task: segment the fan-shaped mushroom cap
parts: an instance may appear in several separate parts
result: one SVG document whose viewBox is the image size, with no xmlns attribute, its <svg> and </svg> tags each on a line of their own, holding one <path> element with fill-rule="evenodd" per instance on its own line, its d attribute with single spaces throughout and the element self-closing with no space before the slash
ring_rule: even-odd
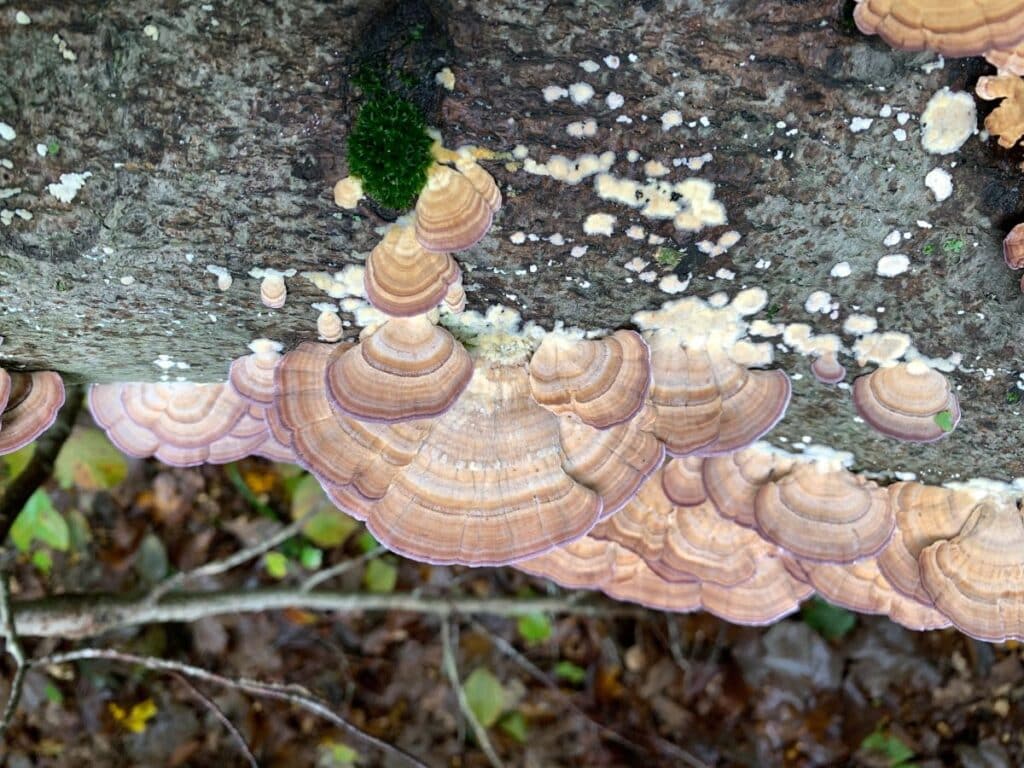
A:
<svg viewBox="0 0 1024 768">
<path fill-rule="evenodd" d="M 281 356 L 282 344 L 263 338 L 252 341 L 249 345 L 252 354 L 235 359 L 231 364 L 229 372 L 229 382 L 240 395 L 250 401 L 265 406 L 272 402 L 274 391 L 274 370 Z"/>
<path fill-rule="evenodd" d="M 884 577 L 875 558 L 867 558 L 850 564 L 814 563 L 803 563 L 803 569 L 810 583 L 819 594 L 830 602 L 860 613 L 887 615 L 894 621 L 912 630 L 928 630 L 949 626 L 950 620 L 932 606 L 918 602 L 898 592 Z"/>
<path fill-rule="evenodd" d="M 994 49 L 985 52 L 984 57 L 988 62 L 997 67 L 1000 75 L 1010 74 L 1024 76 L 1024 42 L 1013 48 L 1005 49 Z"/>
<path fill-rule="evenodd" d="M 502 195 L 494 179 L 489 172 L 473 160 L 460 157 L 455 164 L 457 170 L 467 178 L 476 190 L 484 199 L 491 211 L 495 213 L 499 210 L 502 204 Z"/>
<path fill-rule="evenodd" d="M 545 336 L 530 361 L 530 384 L 535 401 L 557 414 L 574 412 L 587 424 L 602 429 L 632 419 L 644 404 L 650 380 L 650 351 L 640 335 L 632 331 L 618 331 L 610 336 L 597 340 L 579 339 L 560 332 L 552 332 Z"/>
<path fill-rule="evenodd" d="M 597 493 L 574 480 L 563 468 L 564 455 L 560 447 L 558 419 L 531 400 L 526 370 L 519 366 L 502 366 L 479 363 L 466 390 L 449 411 L 435 420 L 429 437 L 408 467 L 396 475 L 388 491 L 371 510 L 367 526 L 385 545 L 420 560 L 437 563 L 502 564 L 527 558 L 584 535 L 602 513 L 602 502 Z"/>
<path fill-rule="evenodd" d="M 730 622 L 751 625 L 770 624 L 797 610 L 801 602 L 812 595 L 813 588 L 794 576 L 782 556 L 763 554 L 756 560 L 756 571 L 750 578 L 736 585 L 726 586 L 712 582 L 701 582 L 701 603 L 705 609 Z"/>
<path fill-rule="evenodd" d="M 937 609 L 949 617 L 957 627 L 967 634 L 982 640 L 993 642 L 1024 638 L 1024 517 L 1014 504 L 986 501 L 975 508 L 959 533 L 952 539 L 935 542 L 922 551 L 919 559 L 922 582 Z"/>
<path fill-rule="evenodd" d="M 1014 47 L 1024 38 L 1024 4 L 1019 0 L 977 0 L 973 3 L 959 0 L 860 0 L 854 12 L 854 19 L 859 29 L 866 34 L 878 34 L 892 47 L 907 50 L 932 50 L 950 57 L 978 56 L 990 49 Z"/>
<path fill-rule="evenodd" d="M 840 364 L 834 354 L 828 353 L 815 358 L 811 365 L 811 369 L 813 374 L 818 381 L 828 384 L 836 384 L 840 382 L 845 378 L 846 372 L 846 368 Z"/>
<path fill-rule="evenodd" d="M 1003 241 L 1004 260 L 1009 267 L 1013 269 L 1019 269 L 1024 267 L 1024 222 L 1014 226 Z"/>
<path fill-rule="evenodd" d="M 460 278 L 451 285 L 443 300 L 443 308 L 452 313 L 460 313 L 464 311 L 466 306 L 466 294 L 462 284 L 461 275 Z"/>
<path fill-rule="evenodd" d="M 649 562 L 658 562 L 665 547 L 665 541 L 676 508 L 665 494 L 662 485 L 662 472 L 660 468 L 642 484 L 635 495 L 621 509 L 598 524 L 590 533 L 592 537 L 616 542 L 635 552 Z M 678 578 L 688 578 L 680 574 Z"/>
<path fill-rule="evenodd" d="M 918 602 L 930 603 L 931 599 L 921 583 L 918 560 L 921 550 L 937 541 L 952 538 L 960 531 L 978 501 L 972 495 L 937 486 L 930 486 L 914 482 L 901 482 L 888 486 L 889 503 L 894 512 L 896 527 L 890 543 L 878 556 L 878 564 L 883 574 L 896 589 Z"/>
<path fill-rule="evenodd" d="M 573 415 L 561 416 L 558 421 L 560 442 L 565 456 L 563 469 L 579 482 L 595 491 L 603 501 L 603 516 L 607 517 L 617 511 L 633 496 L 641 485 L 662 463 L 664 456 L 664 447 L 653 434 L 653 412 L 646 409 L 628 422 L 602 430 L 586 425 Z"/>
<path fill-rule="evenodd" d="M 65 400 L 64 384 L 59 374 L 52 372 L 16 373 L 9 374 L 5 372 L 2 378 L 5 391 L 2 418 L 0 422 L 0 454 L 6 454 L 17 450 L 32 442 L 52 425 Z"/>
<path fill-rule="evenodd" d="M 254 407 L 225 382 L 212 384 L 176 383 L 137 383 L 94 385 L 89 389 L 88 402 L 94 418 L 115 445 L 126 454 L 137 457 L 154 456 L 165 463 L 177 466 L 190 466 L 206 462 L 219 463 L 234 461 L 251 454 L 273 450 L 267 423 L 263 419 L 263 408 Z"/>
<path fill-rule="evenodd" d="M 0 368 L 0 415 L 6 408 L 11 390 L 11 379 L 9 374 L 4 369 Z"/>
<path fill-rule="evenodd" d="M 577 540 L 551 550 L 539 556 L 518 562 L 515 567 L 527 573 L 552 580 L 564 587 L 575 589 L 585 589 L 594 588 L 614 578 L 615 565 L 618 546 L 613 542 L 598 540 L 587 535 Z"/>
<path fill-rule="evenodd" d="M 278 439 L 287 437 L 301 464 L 318 478 L 323 486 L 352 486 L 366 498 L 375 499 L 384 495 L 394 475 L 415 456 L 431 425 L 431 420 L 416 420 L 390 424 L 368 422 L 346 417 L 332 407 L 327 391 L 326 374 L 329 365 L 352 346 L 347 344 L 330 345 L 306 342 L 284 356 L 275 371 L 276 394 L 273 414 L 269 419 Z"/>
<path fill-rule="evenodd" d="M 853 404 L 858 414 L 872 427 L 883 434 L 896 439 L 912 442 L 930 442 L 944 438 L 961 419 L 958 399 L 944 376 L 921 361 L 915 360 L 876 370 L 855 380 L 853 387 Z M 942 424 L 941 413 L 948 413 L 948 422 Z"/>
<path fill-rule="evenodd" d="M 326 382 L 331 398 L 341 411 L 360 420 L 391 422 L 436 416 L 450 408 L 468 384 L 473 372 L 472 360 L 462 345 L 445 329 L 435 325 L 423 314 L 409 318 L 392 318 L 359 343 L 341 354 L 327 367 Z"/>
<path fill-rule="evenodd" d="M 493 212 L 487 200 L 466 176 L 446 166 L 434 164 L 428 173 L 428 179 L 416 203 L 415 233 L 420 245 L 428 251 L 451 252 L 464 250 L 479 242 L 490 228 Z"/>
<path fill-rule="evenodd" d="M 754 505 L 759 489 L 764 485 L 788 473 L 794 465 L 794 461 L 777 453 L 753 449 L 746 449 L 732 454 L 704 459 L 702 474 L 703 484 L 709 498 L 722 516 L 748 527 L 755 526 Z"/>
<path fill-rule="evenodd" d="M 459 267 L 449 253 L 428 251 L 420 247 L 413 225 L 393 225 L 367 258 L 364 276 L 366 293 L 371 304 L 389 315 L 401 317 L 423 314 L 436 306 L 444 299 L 450 288 L 462 276 Z"/>
<path fill-rule="evenodd" d="M 665 494 L 673 503 L 682 506 L 695 506 L 702 503 L 708 498 L 703 479 L 703 467 L 705 459 L 698 457 L 671 458 L 664 466 L 662 473 L 662 483 Z"/>
<path fill-rule="evenodd" d="M 985 128 L 992 134 L 998 137 L 998 142 L 1000 146 L 1008 149 L 1014 147 L 1024 134 L 1024 79 L 1013 75 L 985 76 L 978 79 L 975 91 L 978 96 L 986 100 L 1003 99 L 999 106 L 985 118 Z"/>
<path fill-rule="evenodd" d="M 846 471 L 821 471 L 815 464 L 801 464 L 784 477 L 761 487 L 755 501 L 755 524 L 762 535 L 798 557 L 811 560 L 845 563 L 877 554 L 889 541 L 895 523 L 885 492 L 873 483 Z"/>
</svg>

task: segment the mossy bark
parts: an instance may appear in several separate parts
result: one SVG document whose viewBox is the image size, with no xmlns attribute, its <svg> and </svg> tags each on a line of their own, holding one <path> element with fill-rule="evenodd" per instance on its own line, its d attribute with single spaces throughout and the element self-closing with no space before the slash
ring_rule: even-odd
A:
<svg viewBox="0 0 1024 768">
<path fill-rule="evenodd" d="M 13 167 L 0 169 L 0 189 L 21 188 L 0 206 L 32 213 L 0 228 L 0 329 L 6 366 L 52 368 L 78 380 L 157 379 L 159 354 L 190 367 L 171 371 L 198 380 L 218 380 L 251 339 L 264 335 L 291 344 L 316 335 L 313 302 L 326 299 L 308 280 L 290 279 L 288 304 L 279 312 L 262 308 L 251 267 L 330 271 L 365 258 L 391 213 L 364 204 L 355 216 L 332 206 L 330 188 L 345 173 L 344 140 L 359 103 L 350 79 L 359 62 L 374 61 L 420 103 L 451 145 L 472 142 L 505 152 L 522 143 L 534 158 L 615 150 L 615 173 L 637 177 L 641 168 L 625 159 L 631 148 L 647 160 L 714 155 L 699 175 L 714 182 L 742 241 L 723 257 L 700 255 L 694 237 L 598 199 L 588 181 L 575 187 L 490 164 L 508 199 L 490 237 L 460 256 L 471 309 L 498 302 L 516 305 L 527 319 L 612 328 L 627 325 L 632 313 L 670 298 L 622 267 L 635 256 L 652 262 L 657 247 L 623 236 L 633 222 L 680 251 L 679 277 L 693 273 L 688 295 L 759 285 L 769 291 L 775 322 L 810 322 L 817 332 L 836 332 L 852 310 L 877 316 L 881 328 L 907 332 L 925 355 L 963 355 L 955 380 L 965 420 L 949 439 L 934 446 L 907 446 L 879 437 L 853 418 L 848 392 L 815 383 L 805 358 L 780 351 L 777 363 L 798 377 L 789 414 L 773 435 L 794 442 L 803 438 L 855 453 L 859 468 L 881 472 L 912 471 L 927 479 L 1024 476 L 1020 406 L 1012 402 L 1021 361 L 1020 289 L 1000 258 L 999 241 L 1021 212 L 1019 156 L 973 138 L 955 157 L 953 198 L 937 204 L 922 185 L 927 170 L 951 161 L 924 154 L 913 119 L 905 142 L 895 140 L 896 119 L 878 117 L 883 104 L 916 116 L 938 87 L 968 88 L 987 66 L 975 59 L 924 72 L 933 56 L 900 54 L 855 31 L 843 2 L 522 2 L 218 2 L 208 11 L 196 3 L 86 0 L 53 8 L 21 3 L 32 23 L 18 26 L 12 6 L 0 4 L 0 118 L 18 132 L 0 151 Z M 911 233 L 896 249 L 911 256 L 911 271 L 891 280 L 874 275 L 884 236 L 893 229 Z M 543 102 L 541 89 L 578 81 L 591 83 L 598 94 L 589 105 Z M 61 203 L 45 190 L 64 173 L 92 174 L 71 204 Z M 598 210 L 620 218 L 612 238 L 584 236 L 581 221 Z M 828 290 L 840 307 L 836 318 L 806 313 L 803 302 L 813 290 Z M 591 117 L 599 124 L 594 138 L 571 138 L 565 125 Z M 235 278 L 230 290 L 220 293 L 206 264 L 226 266 Z M 433 85 L 434 74 L 445 65 L 456 75 L 453 93 Z M 664 133 L 660 115 L 679 108 L 686 123 Z M 875 117 L 871 129 L 854 135 L 848 127 L 852 116 Z M 852 276 L 835 280 L 829 270 L 840 260 L 850 263 Z M 625 97 L 620 111 L 604 105 L 610 90 Z M 508 237 L 517 230 L 540 237 L 515 246 Z M 35 145 L 55 143 L 57 154 L 38 155 Z M 593 74 L 579 67 L 585 59 L 601 65 Z M 571 246 L 586 244 L 584 257 L 570 257 Z M 621 58 L 617 70 L 602 63 L 609 54 Z M 63 57 L 56 34 L 77 59 Z"/>
</svg>

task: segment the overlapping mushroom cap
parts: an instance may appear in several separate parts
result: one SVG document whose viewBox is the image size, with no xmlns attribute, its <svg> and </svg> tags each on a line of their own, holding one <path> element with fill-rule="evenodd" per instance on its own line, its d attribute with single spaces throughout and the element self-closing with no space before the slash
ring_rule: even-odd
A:
<svg viewBox="0 0 1024 768">
<path fill-rule="evenodd" d="M 391 422 L 435 416 L 444 412 L 456 401 L 469 382 L 473 368 L 470 356 L 448 331 L 436 325 L 425 314 L 412 317 L 390 319 L 356 345 L 339 355 L 328 367 L 326 375 L 327 388 L 334 403 L 344 413 L 362 420 Z"/>
<path fill-rule="evenodd" d="M 256 339 L 248 345 L 252 354 L 235 359 L 231 364 L 229 370 L 229 382 L 238 394 L 255 404 L 266 406 L 272 403 L 274 391 L 274 370 L 281 357 L 282 344 L 266 339 Z"/>
<path fill-rule="evenodd" d="M 853 403 L 857 412 L 870 426 L 889 437 L 910 442 L 931 442 L 947 436 L 960 420 L 960 410 L 957 398 L 945 376 L 918 360 L 880 369 L 856 379 L 853 386 Z"/>
<path fill-rule="evenodd" d="M 1024 223 L 1015 225 L 1007 235 L 1003 242 L 1004 261 L 1010 268 L 1015 269 L 1024 268 Z"/>
<path fill-rule="evenodd" d="M 721 515 L 747 527 L 755 526 L 755 501 L 760 488 L 767 483 L 788 473 L 794 465 L 793 460 L 778 453 L 753 449 L 748 449 L 723 456 L 704 459 L 702 475 L 704 489 Z"/>
<path fill-rule="evenodd" d="M 493 200 L 486 192 L 482 194 L 474 181 L 480 182 L 446 165 L 434 164 L 428 172 L 428 179 L 417 200 L 415 211 L 415 234 L 421 246 L 426 250 L 448 253 L 467 249 L 481 240 L 490 227 L 495 209 L 491 207 Z"/>
<path fill-rule="evenodd" d="M 1011 48 L 1024 40 L 1024 2 L 1020 0 L 974 0 L 970 3 L 959 0 L 860 0 L 854 12 L 854 19 L 859 29 L 866 34 L 878 34 L 893 47 L 908 50 L 931 50 L 953 57 L 977 56 L 991 49 Z"/>
<path fill-rule="evenodd" d="M 364 277 L 366 294 L 371 304 L 391 316 L 402 317 L 425 313 L 444 301 L 448 293 L 461 276 L 460 268 L 449 253 L 425 250 L 418 242 L 413 225 L 393 225 L 367 258 Z"/>
<path fill-rule="evenodd" d="M 537 402 L 557 414 L 575 412 L 586 424 L 602 429 L 627 421 L 637 414 L 646 399 L 650 380 L 650 352 L 642 338 L 633 331 L 618 331 L 602 339 L 579 339 L 559 332 L 547 333 L 530 360 L 530 382 L 532 395 Z"/>
<path fill-rule="evenodd" d="M 8 373 L 0 368 L 0 455 L 13 452 L 30 443 L 52 425 L 66 398 L 62 378 L 55 372 Z"/>
<path fill-rule="evenodd" d="M 959 629 L 976 638 L 992 642 L 1001 642 L 1008 639 L 1024 639 L 1024 531 L 1024 516 L 1014 503 L 990 500 L 976 506 L 955 538 L 934 542 L 921 552 L 919 560 L 923 585 L 939 610 L 950 618 Z"/>
<path fill-rule="evenodd" d="M 1024 135 L 1024 79 L 1013 75 L 1001 75 L 999 76 L 984 76 L 978 79 L 975 91 L 978 96 L 987 100 L 1001 99 L 1002 101 L 985 119 L 985 128 L 992 134 L 998 137 L 998 142 L 1000 146 L 1008 149 L 1014 147 Z"/>
<path fill-rule="evenodd" d="M 673 503 L 682 506 L 695 506 L 704 502 L 708 497 L 703 478 L 703 470 L 705 459 L 698 457 L 671 458 L 663 467 L 662 476 L 662 483 L 665 494 Z"/>
<path fill-rule="evenodd" d="M 847 563 L 877 554 L 888 542 L 893 532 L 894 520 L 885 492 L 873 483 L 844 470 L 823 469 L 814 464 L 801 464 L 779 480 L 762 486 L 757 494 L 754 507 L 754 523 L 762 535 L 802 559 L 840 563 Z"/>
<path fill-rule="evenodd" d="M 782 370 L 761 371 L 749 369 L 734 357 L 759 352 L 759 346 L 742 341 L 747 325 L 743 317 L 760 309 L 766 300 L 763 290 L 752 289 L 741 293 L 726 307 L 712 307 L 696 298 L 686 298 L 665 304 L 659 312 L 638 312 L 633 319 L 643 330 L 651 348 L 652 382 L 650 400 L 657 414 L 655 432 L 673 455 L 721 455 L 746 447 L 769 431 L 783 416 L 788 405 L 791 391 L 789 379 Z M 770 360 L 769 345 L 764 355 Z"/>
<path fill-rule="evenodd" d="M 1013 48 L 989 50 L 985 52 L 984 56 L 987 61 L 997 67 L 999 75 L 1019 75 L 1024 76 L 1024 42 Z"/>
</svg>

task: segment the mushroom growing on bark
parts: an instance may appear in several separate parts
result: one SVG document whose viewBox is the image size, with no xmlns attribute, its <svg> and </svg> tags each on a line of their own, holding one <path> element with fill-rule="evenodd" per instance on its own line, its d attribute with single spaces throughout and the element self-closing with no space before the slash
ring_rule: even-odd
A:
<svg viewBox="0 0 1024 768">
<path fill-rule="evenodd" d="M 8 373 L 0 368 L 0 455 L 13 452 L 32 442 L 52 425 L 65 401 L 65 392 L 62 378 L 56 372 Z"/>
<path fill-rule="evenodd" d="M 425 250 L 418 242 L 413 225 L 397 225 L 392 226 L 367 258 L 364 278 L 366 294 L 371 304 L 391 316 L 400 317 L 418 315 L 429 311 L 442 302 L 453 285 L 460 280 L 461 274 L 459 267 L 449 253 Z"/>
<path fill-rule="evenodd" d="M 940 373 L 919 360 L 876 370 L 855 380 L 853 387 L 853 404 L 858 414 L 872 427 L 886 436 L 909 442 L 932 442 L 946 437 L 957 425 L 961 416 L 958 400 L 947 379 Z"/>
<path fill-rule="evenodd" d="M 467 176 L 445 165 L 434 164 L 428 172 L 427 182 L 417 200 L 415 210 L 415 234 L 421 246 L 426 250 L 448 253 L 467 249 L 482 239 L 490 227 L 494 212 L 489 201 Z"/>
</svg>

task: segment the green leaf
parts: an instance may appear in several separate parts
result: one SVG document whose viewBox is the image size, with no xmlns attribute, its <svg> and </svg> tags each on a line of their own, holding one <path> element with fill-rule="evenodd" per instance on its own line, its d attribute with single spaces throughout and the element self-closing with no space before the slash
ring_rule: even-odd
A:
<svg viewBox="0 0 1024 768">
<path fill-rule="evenodd" d="M 865 737 L 860 746 L 862 750 L 874 753 L 888 760 L 888 765 L 892 768 L 903 767 L 907 768 L 907 762 L 915 755 L 914 751 L 897 737 L 886 731 L 877 730 Z"/>
<path fill-rule="evenodd" d="M 945 432 L 951 432 L 955 426 L 954 423 L 951 411 L 947 410 L 943 410 L 935 414 L 933 418 L 936 424 Z"/>
<path fill-rule="evenodd" d="M 328 739 L 321 742 L 319 746 L 320 750 L 317 763 L 317 768 L 347 768 L 359 762 L 359 754 L 346 744 Z"/>
<path fill-rule="evenodd" d="M 29 499 L 13 524 L 10 533 L 11 539 L 20 552 L 27 552 L 34 540 L 58 550 L 67 551 L 70 537 L 68 526 L 64 519 L 54 507 L 49 497 L 43 489 L 39 489 Z"/>
<path fill-rule="evenodd" d="M 5 471 L 4 476 L 5 480 L 11 479 L 17 476 L 27 465 L 33 456 L 35 449 L 35 443 L 33 442 L 18 450 L 3 456 L 2 460 Z"/>
<path fill-rule="evenodd" d="M 60 144 L 55 140 L 50 140 L 46 146 L 48 156 L 53 156 L 57 155 L 60 150 Z"/>
<path fill-rule="evenodd" d="M 398 570 L 394 565 L 382 559 L 374 559 L 368 563 L 364 572 L 363 581 L 367 591 L 374 593 L 389 593 L 394 591 L 397 582 Z"/>
<path fill-rule="evenodd" d="M 586 670 L 570 661 L 558 661 L 554 668 L 554 675 L 559 678 L 575 685 L 580 685 L 586 680 Z"/>
<path fill-rule="evenodd" d="M 538 613 L 531 613 L 519 617 L 517 621 L 517 626 L 519 634 L 527 643 L 532 644 L 540 643 L 550 638 L 552 631 L 552 627 L 549 620 L 545 615 Z"/>
<path fill-rule="evenodd" d="M 279 552 L 269 552 L 264 555 L 264 564 L 267 572 L 273 579 L 284 579 L 288 572 L 288 560 L 286 556 Z"/>
<path fill-rule="evenodd" d="M 127 474 L 127 463 L 123 454 L 111 444 L 103 432 L 94 428 L 76 427 L 62 447 L 54 465 L 54 475 L 62 488 L 67 489 L 74 487 L 86 491 L 104 490 L 114 487 L 123 481 Z"/>
<path fill-rule="evenodd" d="M 814 629 L 826 639 L 831 640 L 841 638 L 852 630 L 856 623 L 856 616 L 846 609 L 833 605 L 817 597 L 815 597 L 803 604 L 801 611 L 804 622 Z"/>
<path fill-rule="evenodd" d="M 308 570 L 315 571 L 321 567 L 323 559 L 323 551 L 315 547 L 306 545 L 302 547 L 299 558 L 301 565 Z"/>
<path fill-rule="evenodd" d="M 482 667 L 476 669 L 467 677 L 462 686 L 469 707 L 478 721 L 485 727 L 489 727 L 495 724 L 505 708 L 506 693 L 500 681 L 488 670 Z"/>
<path fill-rule="evenodd" d="M 500 719 L 498 725 L 504 732 L 520 743 L 525 743 L 527 736 L 527 726 L 525 718 L 521 712 L 517 710 L 508 713 Z"/>
<path fill-rule="evenodd" d="M 40 549 L 32 553 L 31 558 L 32 564 L 42 573 L 46 575 L 50 573 L 53 564 L 52 557 L 49 549 Z"/>
<path fill-rule="evenodd" d="M 368 532 L 363 532 L 357 539 L 356 543 L 362 553 L 367 553 L 379 547 L 380 546 L 376 539 Z"/>
<path fill-rule="evenodd" d="M 340 545 L 359 527 L 357 521 L 336 508 L 327 497 L 320 484 L 312 475 L 304 474 L 296 483 L 292 491 L 291 508 L 291 517 L 296 520 L 304 517 L 303 534 L 318 547 L 328 548 Z"/>
<path fill-rule="evenodd" d="M 153 533 L 147 533 L 143 538 L 136 552 L 134 563 L 135 570 L 145 582 L 152 583 L 159 582 L 168 573 L 169 567 L 168 555 L 161 539 Z"/>
<path fill-rule="evenodd" d="M 57 685 L 48 679 L 44 687 L 44 694 L 49 701 L 54 704 L 59 705 L 63 704 L 64 698 L 62 693 Z"/>
</svg>

